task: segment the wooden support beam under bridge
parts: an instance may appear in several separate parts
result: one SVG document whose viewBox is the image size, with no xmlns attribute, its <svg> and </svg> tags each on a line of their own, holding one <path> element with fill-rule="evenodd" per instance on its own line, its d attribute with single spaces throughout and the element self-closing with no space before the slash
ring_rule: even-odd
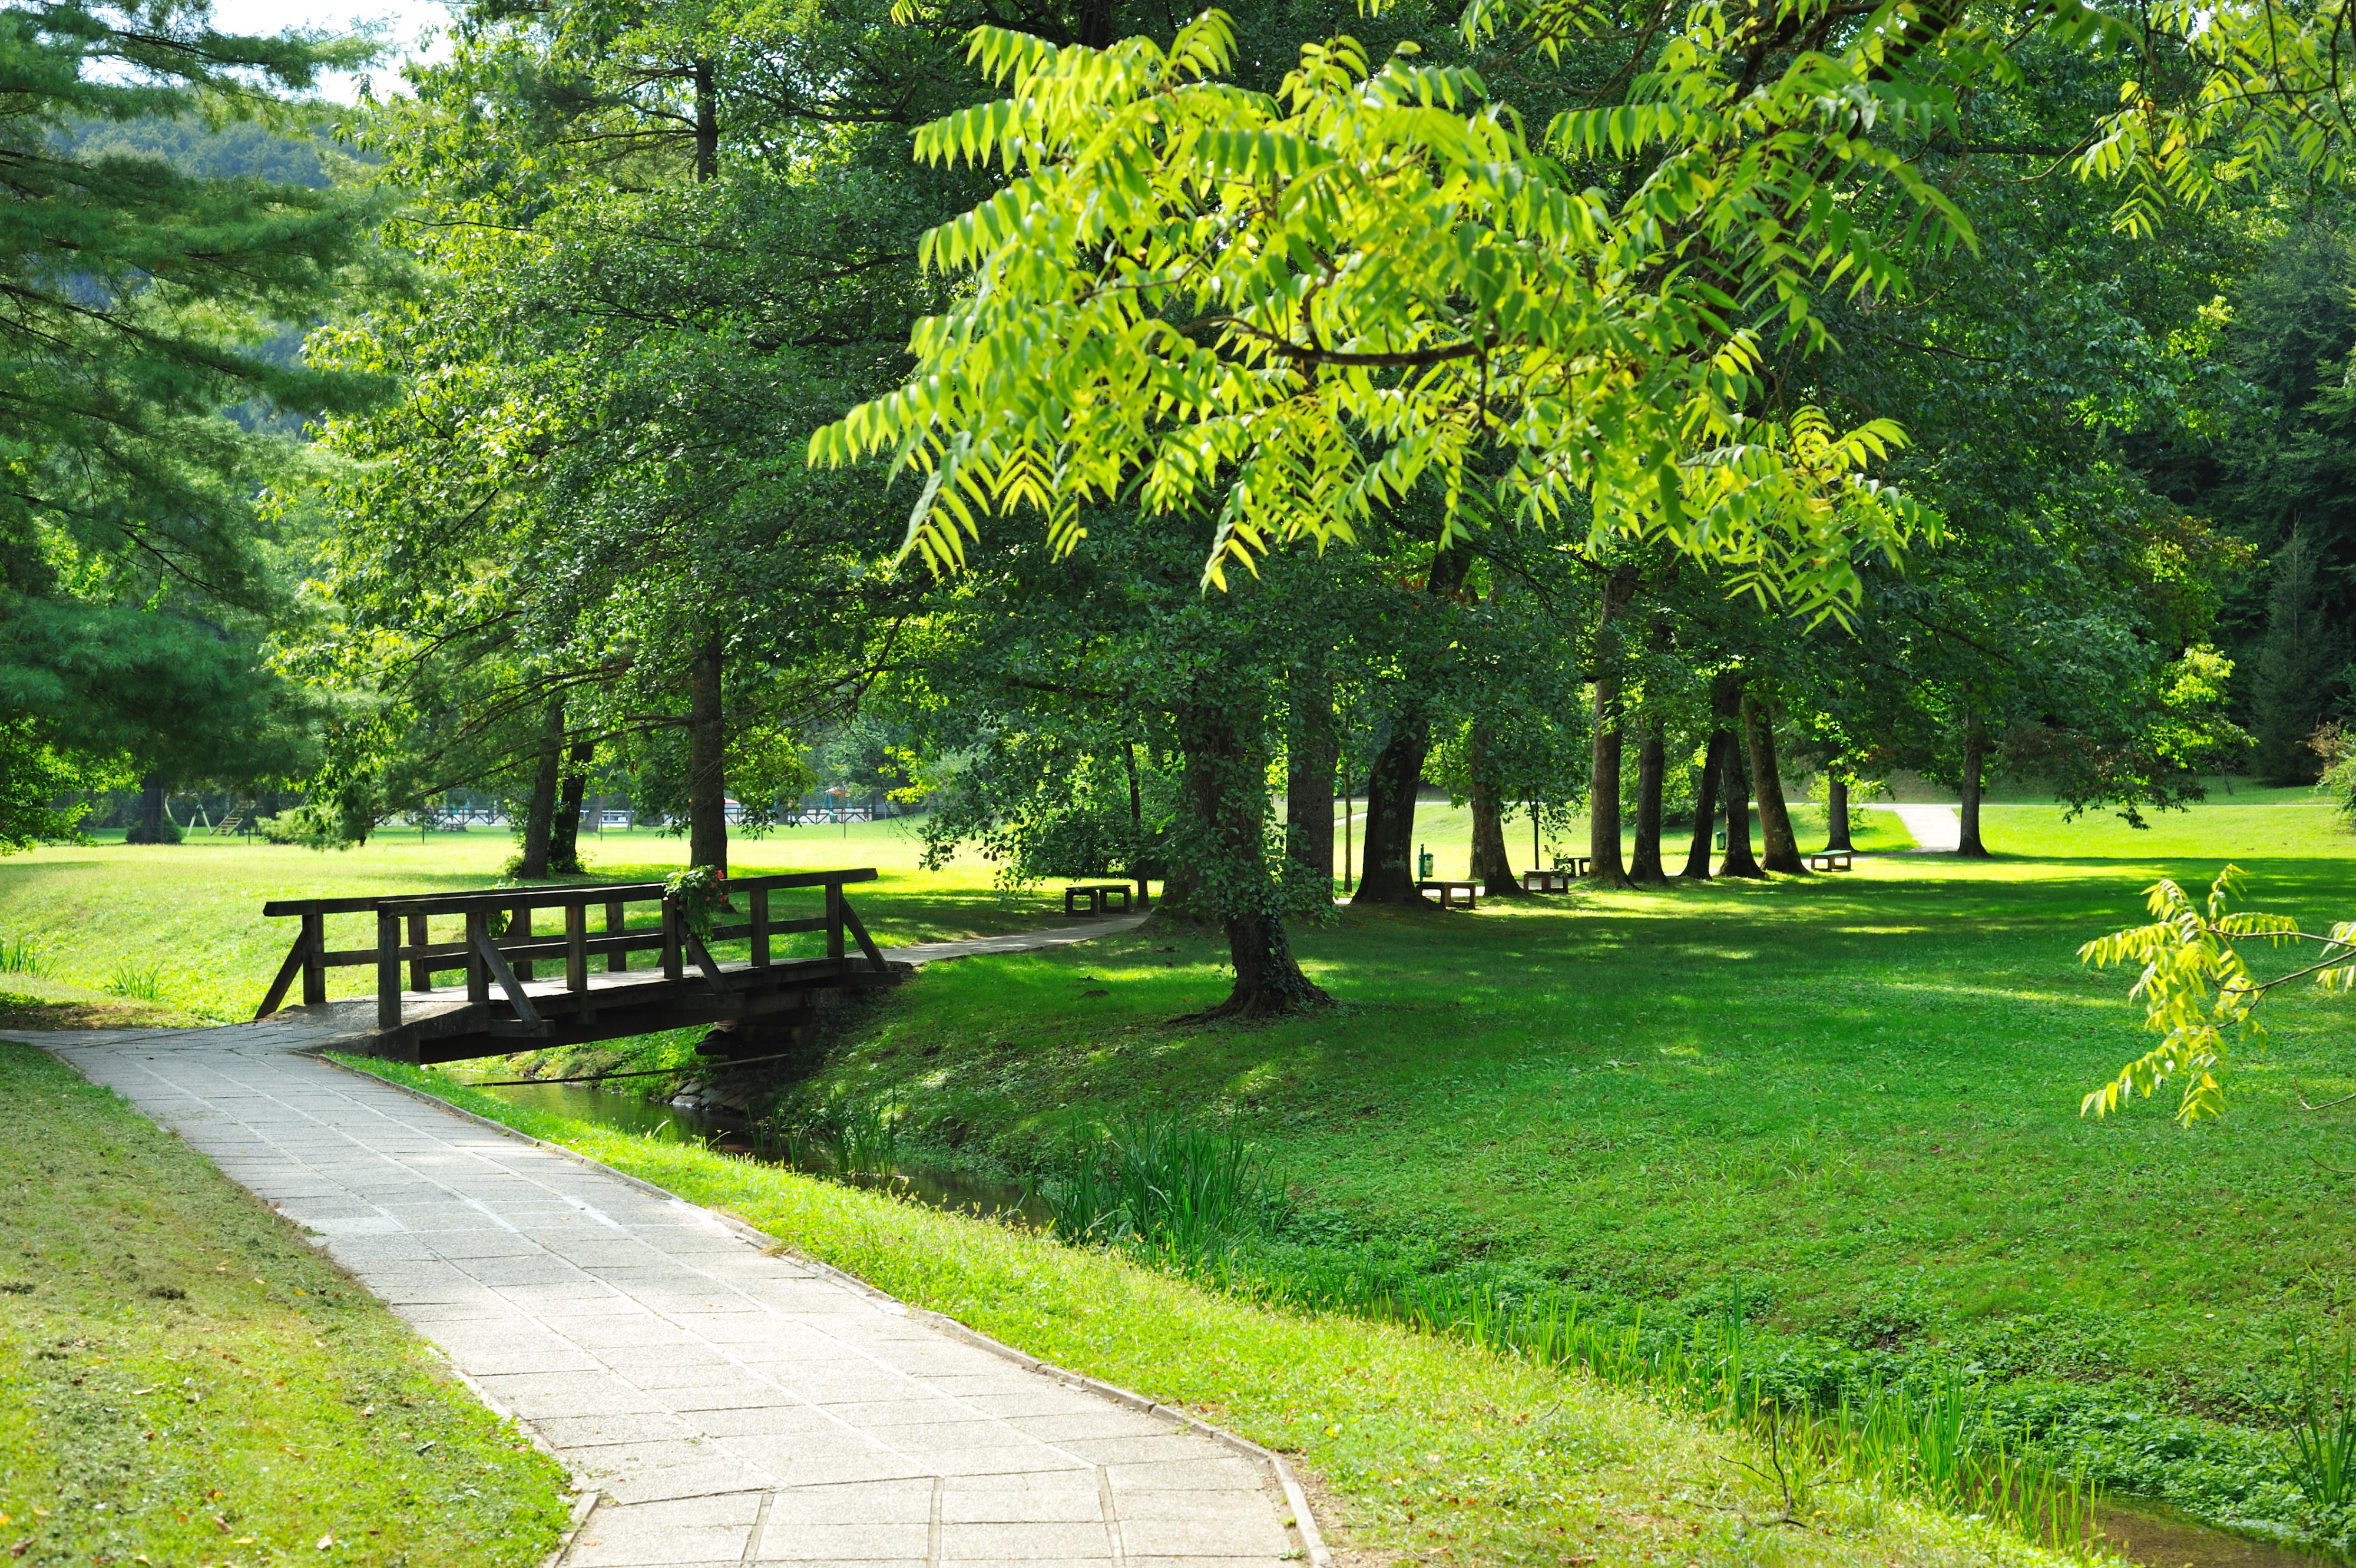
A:
<svg viewBox="0 0 2356 1568">
<path fill-rule="evenodd" d="M 702 1023 L 788 1017 L 810 1009 L 823 991 L 889 984 L 906 968 L 887 963 L 844 895 L 845 885 L 874 880 L 873 868 L 727 878 L 726 903 L 701 934 L 660 882 L 571 885 L 364 897 L 273 900 L 262 913 L 299 920 L 298 933 L 255 1017 L 279 1011 L 298 978 L 304 1005 L 327 1004 L 329 969 L 374 966 L 377 1032 L 362 1047 L 369 1054 L 423 1064 L 626 1036 Z M 369 916 L 367 946 L 330 948 L 328 921 Z M 776 939 L 824 932 L 823 954 L 779 955 Z M 779 895 L 818 895 L 820 913 L 780 919 Z M 723 961 L 712 949 L 744 941 L 746 957 Z M 436 986 L 435 976 L 455 973 L 457 983 Z M 651 964 L 631 967 L 637 955 L 652 955 Z"/>
</svg>

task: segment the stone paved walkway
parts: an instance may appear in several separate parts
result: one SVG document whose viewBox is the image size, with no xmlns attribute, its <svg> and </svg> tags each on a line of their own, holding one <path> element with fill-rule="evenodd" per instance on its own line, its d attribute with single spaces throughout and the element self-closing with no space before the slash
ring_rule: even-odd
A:
<svg viewBox="0 0 2356 1568">
<path fill-rule="evenodd" d="M 1165 1412 L 1140 1409 L 973 1344 L 825 1270 L 765 1251 L 748 1233 L 703 1209 L 299 1052 L 365 1026 L 365 1004 L 212 1030 L 27 1035 L 132 1101 L 279 1209 L 445 1354 L 491 1404 L 524 1421 L 598 1499 L 559 1562 L 572 1568 L 781 1563 L 1262 1568 L 1321 1551 L 1291 1526 L 1296 1509 L 1267 1465 Z"/>
</svg>

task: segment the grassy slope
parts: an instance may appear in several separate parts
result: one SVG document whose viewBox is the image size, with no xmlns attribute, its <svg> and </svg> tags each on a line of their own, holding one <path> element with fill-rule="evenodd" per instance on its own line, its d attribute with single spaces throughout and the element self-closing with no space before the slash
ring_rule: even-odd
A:
<svg viewBox="0 0 2356 1568">
<path fill-rule="evenodd" d="M 1832 1485 L 1819 1487 L 1806 1530 L 1766 1528 L 1782 1506 L 1760 1474 L 1765 1459 L 1748 1444 L 1590 1380 L 1349 1318 L 1301 1316 L 1251 1306 L 1108 1255 L 713 1154 L 542 1116 L 415 1069 L 361 1064 L 740 1217 L 807 1253 L 1045 1359 L 1182 1403 L 1251 1438 L 1302 1456 L 1327 1485 L 1355 1545 L 1403 1563 L 1467 1564 L 1632 1563 L 1988 1565 L 2048 1561 L 2026 1546 L 1978 1526 Z"/>
<path fill-rule="evenodd" d="M 1318 1208 L 1364 1232 L 1428 1240 L 1439 1252 L 1507 1261 L 1622 1299 L 1713 1298 L 1739 1280 L 1784 1322 L 1877 1340 L 1958 1336 L 2003 1369 L 2142 1376 L 2205 1405 L 2262 1401 L 2276 1387 L 2289 1339 L 2341 1312 L 2356 1216 L 2344 1202 L 2345 1118 L 2297 1111 L 2294 1085 L 2319 1098 L 2356 1089 L 2342 1004 L 2298 993 L 2279 1003 L 2273 1047 L 2237 1075 L 2228 1120 L 2185 1133 L 2152 1104 L 2101 1125 L 2078 1119 L 2077 1098 L 2138 1047 L 2124 978 L 2081 970 L 2074 946 L 2139 914 L 2138 890 L 2163 868 L 2203 881 L 2228 854 L 2260 875 L 2260 896 L 2323 920 L 2356 907 L 2356 845 L 2320 807 L 2240 802 L 2213 805 L 2146 833 L 2023 804 L 1989 808 L 1991 842 L 2070 860 L 1884 859 L 1851 875 L 1505 905 L 1431 918 L 1351 912 L 1298 944 L 1343 1010 L 1272 1026 L 1181 1030 L 1166 1023 L 1223 991 L 1222 954 L 1209 940 L 1160 935 L 934 972 L 891 1000 L 830 1071 L 834 1087 L 903 1096 L 937 1134 L 1022 1165 L 1053 1152 L 1072 1124 L 1141 1106 L 1240 1114 Z"/>
<path fill-rule="evenodd" d="M 0 1132 L 0 1548 L 37 1563 L 148 1562 L 186 1565 L 341 1563 L 466 1568 L 535 1563 L 551 1549 L 565 1517 L 561 1470 L 439 1369 L 431 1351 L 279 1220 L 170 1135 L 43 1054 L 0 1041 L 0 1090 L 12 1111 Z"/>
</svg>

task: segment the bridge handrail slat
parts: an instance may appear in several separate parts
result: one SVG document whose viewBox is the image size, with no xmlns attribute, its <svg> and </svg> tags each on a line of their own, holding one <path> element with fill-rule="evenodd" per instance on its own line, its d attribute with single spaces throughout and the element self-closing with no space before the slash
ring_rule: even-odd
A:
<svg viewBox="0 0 2356 1568">
<path fill-rule="evenodd" d="M 344 914 L 388 911 L 404 914 L 466 913 L 477 908 L 503 909 L 559 908 L 573 903 L 634 902 L 662 898 L 666 886 L 661 881 L 623 884 L 579 884 L 531 888 L 475 889 L 439 894 L 270 900 L 262 910 L 266 918 L 309 914 Z M 822 886 L 876 880 L 878 874 L 873 867 L 825 872 L 776 874 L 729 879 L 724 886 L 733 893 L 761 887 L 772 889 Z"/>
</svg>

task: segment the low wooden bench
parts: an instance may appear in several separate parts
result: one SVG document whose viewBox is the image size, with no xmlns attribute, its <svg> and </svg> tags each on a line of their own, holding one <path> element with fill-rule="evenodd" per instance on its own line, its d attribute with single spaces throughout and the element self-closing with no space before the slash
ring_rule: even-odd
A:
<svg viewBox="0 0 2356 1568">
<path fill-rule="evenodd" d="M 1478 883 L 1472 880 L 1433 880 L 1418 881 L 1416 887 L 1419 895 L 1438 894 L 1438 902 L 1442 908 L 1461 907 L 1469 909 L 1476 907 Z M 1458 900 L 1461 894 L 1461 905 Z"/>
<path fill-rule="evenodd" d="M 1065 891 L 1065 914 L 1068 917 L 1102 915 L 1108 913 L 1128 913 L 1131 908 L 1132 888 L 1125 882 L 1070 886 Z M 1108 902 L 1116 895 L 1119 900 L 1118 907 L 1111 907 Z M 1087 907 L 1083 908 L 1078 907 L 1084 901 Z"/>
<path fill-rule="evenodd" d="M 1569 891 L 1574 879 L 1573 874 L 1566 869 L 1547 869 L 1534 868 L 1522 873 L 1521 884 L 1525 890 L 1533 893 L 1559 893 Z"/>
<path fill-rule="evenodd" d="M 1853 870 L 1853 853 L 1848 851 L 1826 851 L 1812 853 L 1806 856 L 1806 864 L 1812 872 L 1847 872 Z"/>
</svg>

